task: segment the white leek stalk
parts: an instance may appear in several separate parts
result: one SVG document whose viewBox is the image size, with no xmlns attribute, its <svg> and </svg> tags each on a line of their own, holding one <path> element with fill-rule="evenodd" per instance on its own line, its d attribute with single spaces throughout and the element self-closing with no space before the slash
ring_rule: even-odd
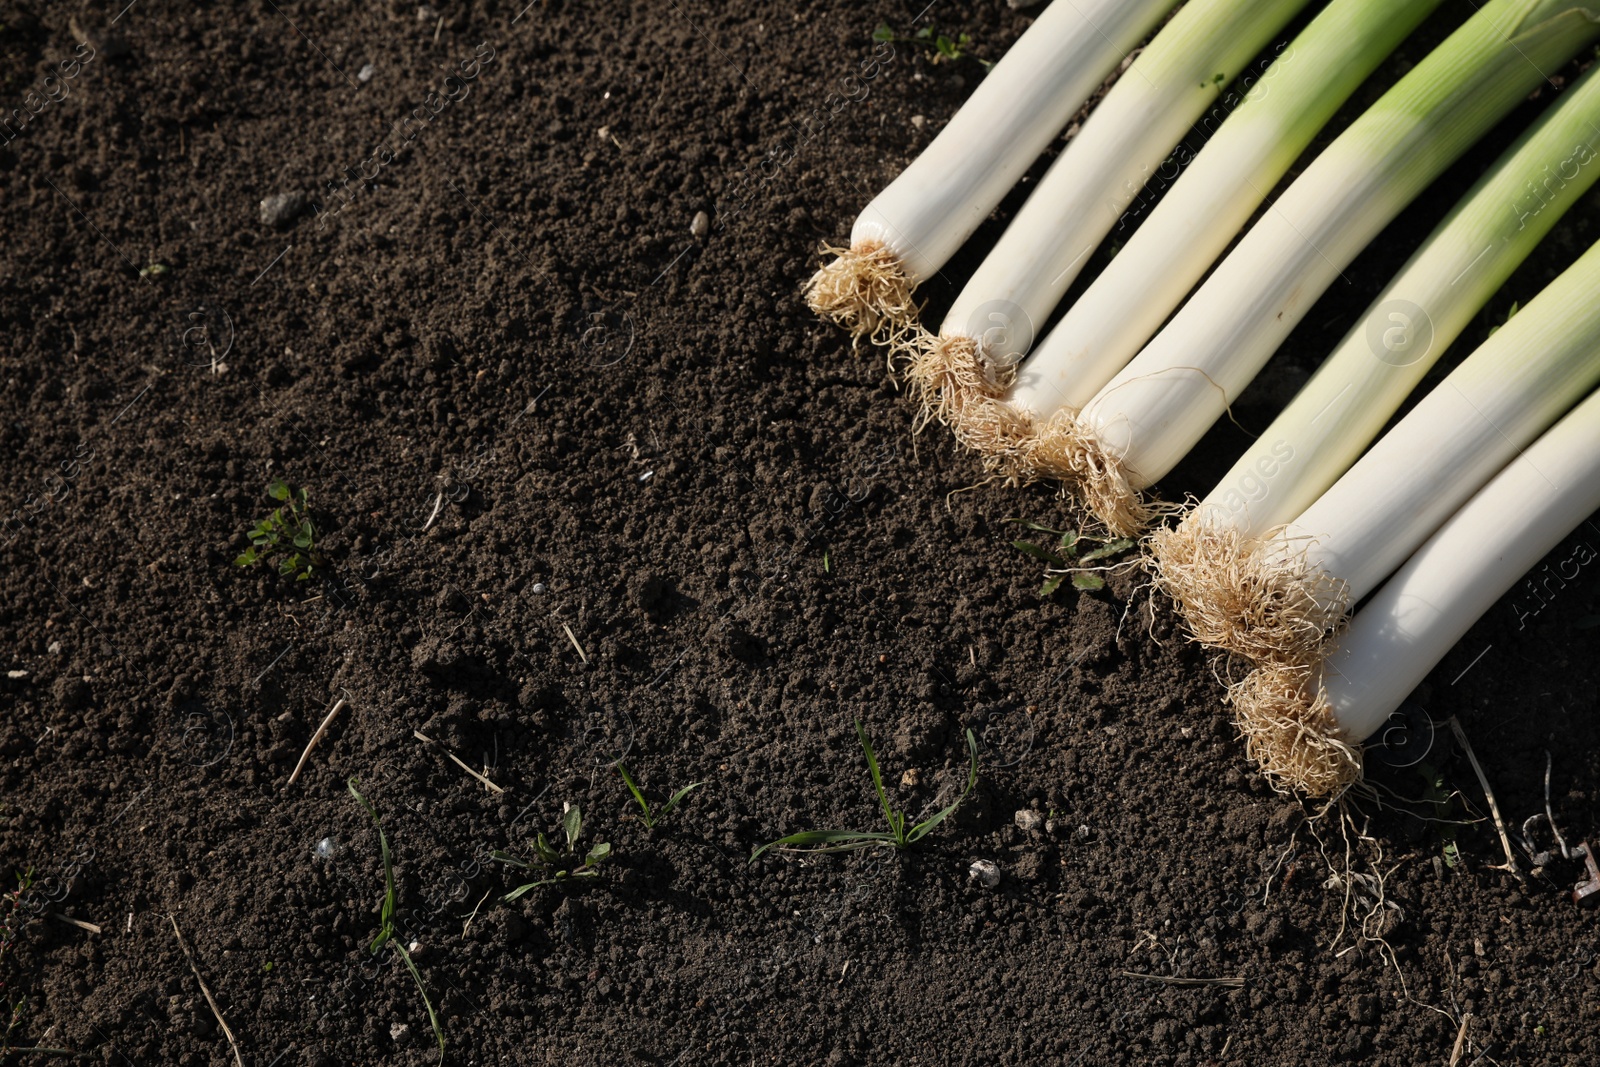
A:
<svg viewBox="0 0 1600 1067">
<path fill-rule="evenodd" d="M 1278 56 L 1137 230 L 1022 366 L 1007 400 L 1015 407 L 1044 417 L 1061 408 L 1080 409 L 1139 352 L 1249 221 L 1256 209 L 1344 102 L 1441 0 L 1333 0 Z"/>
<path fill-rule="evenodd" d="M 1330 283 L 1395 216 L 1536 86 L 1600 34 L 1600 0 L 1491 0 L 1354 123 L 1286 190 L 1158 335 L 1078 415 L 1072 448 L 1088 455 L 1071 463 L 1095 483 L 1085 491 L 1086 502 L 1113 528 L 1147 519 L 1136 493 L 1169 471 L 1224 412 Z"/>
<path fill-rule="evenodd" d="M 812 308 L 861 334 L 884 329 L 879 339 L 887 339 L 914 314 L 910 291 L 936 273 L 1004 197 L 1125 56 L 1143 40 L 1178 0 L 1064 0 L 1051 4 L 1010 49 L 928 147 L 861 212 L 851 233 L 852 246 L 813 277 L 807 292 Z"/>
<path fill-rule="evenodd" d="M 1226 578 L 1263 535 L 1303 513 L 1358 458 L 1434 364 L 1555 223 L 1600 177 L 1600 71 L 1597 67 L 1577 82 L 1505 153 L 1432 234 L 1303 389 L 1200 504 L 1175 530 L 1158 530 L 1151 545 L 1162 585 L 1185 617 L 1191 634 L 1203 644 L 1228 647 L 1240 617 Z"/>
<path fill-rule="evenodd" d="M 1308 0 L 1191 0 L 1167 23 L 1104 98 L 1050 169 L 947 312 L 937 337 L 925 337 L 908 373 L 929 414 L 945 419 L 962 439 L 989 453 L 1003 446 L 994 437 L 1004 429 L 961 417 L 968 401 L 993 391 L 998 377 L 990 368 L 1010 366 L 1031 347 L 1032 338 L 1100 242 L 1156 168 L 1240 72 Z"/>
<path fill-rule="evenodd" d="M 1237 622 L 1226 648 L 1260 662 L 1304 666 L 1321 659 L 1328 634 L 1339 626 L 1346 606 L 1367 596 L 1475 492 L 1600 382 L 1600 248 L 1598 242 L 1440 383 L 1292 523 L 1270 535 L 1226 573 L 1229 587 L 1215 598 L 1233 605 Z"/>
<path fill-rule="evenodd" d="M 1360 755 L 1353 746 L 1374 733 L 1483 615 L 1552 549 L 1600 507 L 1600 395 L 1594 393 L 1516 458 L 1432 535 L 1356 614 L 1331 655 L 1310 674 L 1270 667 L 1257 670 L 1232 690 L 1231 697 L 1249 724 L 1250 756 L 1286 785 L 1314 795 L 1333 794 L 1361 774 Z M 1593 548 L 1584 545 L 1584 564 L 1596 558 Z M 1589 358 L 1600 363 L 1600 344 Z"/>
</svg>

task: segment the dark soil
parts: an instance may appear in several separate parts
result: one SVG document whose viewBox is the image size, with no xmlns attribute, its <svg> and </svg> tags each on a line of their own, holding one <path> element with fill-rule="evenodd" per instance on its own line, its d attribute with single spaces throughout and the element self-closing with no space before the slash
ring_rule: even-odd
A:
<svg viewBox="0 0 1600 1067">
<path fill-rule="evenodd" d="M 980 484 L 980 467 L 939 432 L 909 436 L 909 412 L 881 362 L 808 314 L 798 293 L 819 248 L 933 136 L 983 74 L 973 59 L 938 63 L 912 42 L 868 68 L 879 21 L 909 36 L 921 5 L 534 2 L 402 3 L 4 3 L 0 4 L 3 111 L 56 94 L 0 151 L 4 548 L 0 864 L 33 872 L 0 963 L 16 1046 L 75 1050 L 107 1065 L 233 1062 L 169 914 L 250 1066 L 436 1062 L 422 997 L 389 948 L 370 956 L 383 883 L 376 832 L 345 786 L 352 776 L 381 814 L 395 858 L 399 931 L 440 1014 L 450 1063 L 1444 1064 L 1469 1013 L 1461 1063 L 1569 1064 L 1600 1058 L 1598 915 L 1570 902 L 1575 863 L 1513 880 L 1491 823 L 1435 824 L 1369 801 L 1348 842 L 1356 871 L 1386 874 L 1387 908 L 1329 878 L 1347 856 L 1337 820 L 1275 795 L 1242 759 L 1211 667 L 1126 573 L 1101 592 L 1038 597 L 1038 564 L 1010 547 L 1009 517 L 1071 523 L 1052 493 Z M 1570 840 L 1600 841 L 1595 574 L 1588 570 L 1497 606 L 1417 695 L 1437 720 L 1458 714 L 1510 824 L 1543 810 L 1546 749 L 1555 815 Z M 1400 220 L 1327 296 L 1234 414 L 1258 431 L 1454 200 L 1552 94 L 1546 90 Z M 748 860 L 756 845 L 801 828 L 880 826 L 852 718 L 871 730 L 895 802 L 923 813 L 965 784 L 965 729 L 980 742 L 980 782 L 971 800 L 912 853 Z M 308 583 L 232 565 L 275 477 L 307 488 L 328 564 Z M 526 878 L 489 856 L 555 829 L 569 801 L 615 854 L 596 879 L 497 902 Z M 1472 344 L 1600 235 L 1600 200 L 1591 194 L 1468 332 Z M 993 0 L 939 3 L 923 18 L 995 60 L 1030 20 Z M 1427 759 L 1460 819 L 1486 812 L 1482 789 L 1443 729 Z M 1204 490 L 1247 438 L 1226 425 L 1165 486 L 1168 496 Z M 621 756 L 653 798 L 704 780 L 664 825 L 646 830 L 610 765 Z M 1018 193 L 945 273 L 964 278 L 1021 200 Z M 1429 776 L 1375 765 L 1373 783 L 1417 799 Z M 294 191 L 313 200 L 280 225 L 262 223 L 260 201 Z M 1369 100 L 1423 52 L 1414 42 L 1362 94 Z M 287 782 L 314 729 L 345 698 L 297 782 Z M 1438 41 L 1471 5 L 1448 4 L 1418 40 Z M 995 889 L 968 877 L 976 859 L 1000 865 Z M 933 315 L 955 292 L 942 279 L 926 288 Z M 1135 975 L 1243 981 L 1175 986 Z"/>
</svg>

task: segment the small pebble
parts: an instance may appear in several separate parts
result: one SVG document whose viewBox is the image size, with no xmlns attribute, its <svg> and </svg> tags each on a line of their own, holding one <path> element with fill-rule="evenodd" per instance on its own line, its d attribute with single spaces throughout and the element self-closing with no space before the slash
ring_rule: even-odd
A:
<svg viewBox="0 0 1600 1067">
<path fill-rule="evenodd" d="M 642 483 L 650 480 L 654 474 L 654 470 L 644 472 L 638 476 L 638 481 Z"/>
<path fill-rule="evenodd" d="M 358 80 L 363 83 L 369 82 L 375 74 L 376 68 L 372 63 L 366 63 L 359 71 L 357 75 Z"/>
<path fill-rule="evenodd" d="M 1075 832 L 1075 837 L 1081 841 L 1086 841 L 1090 838 L 1092 831 L 1087 825 L 1080 825 Z"/>
<path fill-rule="evenodd" d="M 281 228 L 288 225 L 304 209 L 306 202 L 305 195 L 297 191 L 272 195 L 260 201 L 260 220 L 265 225 Z"/>
<path fill-rule="evenodd" d="M 320 860 L 329 860 L 334 856 L 337 850 L 337 842 L 333 837 L 329 836 L 318 841 L 313 850 L 313 857 Z"/>
<path fill-rule="evenodd" d="M 902 773 L 901 784 L 902 787 L 913 787 L 919 784 L 920 780 L 920 772 L 918 768 L 910 768 Z"/>
<path fill-rule="evenodd" d="M 911 117 L 910 122 L 916 129 L 921 130 L 925 128 L 927 121 L 924 115 L 918 114 Z"/>
<path fill-rule="evenodd" d="M 969 880 L 978 882 L 986 888 L 992 889 L 999 885 L 1001 878 L 1000 868 L 995 862 L 987 860 L 979 860 L 972 863 L 969 869 Z"/>
<path fill-rule="evenodd" d="M 1037 812 L 1030 809 L 1022 809 L 1015 812 L 1014 817 L 1015 825 L 1024 832 L 1033 832 L 1039 828 L 1043 820 L 1042 816 Z"/>
<path fill-rule="evenodd" d="M 531 590 L 534 594 L 538 595 L 543 594 L 546 590 L 545 584 L 541 582 L 537 582 L 532 585 Z"/>
<path fill-rule="evenodd" d="M 390 1036 L 392 1041 L 398 1043 L 402 1042 L 409 1034 L 409 1025 L 404 1023 L 397 1022 L 390 1025 Z"/>
<path fill-rule="evenodd" d="M 697 239 L 704 239 L 710 233 L 710 220 L 708 214 L 703 210 L 696 213 L 692 220 L 690 229 L 692 235 Z"/>
<path fill-rule="evenodd" d="M 59 654 L 61 650 L 61 643 L 58 641 L 53 641 L 47 646 L 47 650 L 50 654 L 55 655 Z"/>
</svg>

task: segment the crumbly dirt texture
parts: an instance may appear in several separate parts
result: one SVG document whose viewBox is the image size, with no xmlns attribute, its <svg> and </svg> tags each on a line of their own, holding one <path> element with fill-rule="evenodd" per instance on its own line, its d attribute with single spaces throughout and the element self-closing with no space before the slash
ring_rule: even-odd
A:
<svg viewBox="0 0 1600 1067">
<path fill-rule="evenodd" d="M 941 433 L 910 434 L 913 408 L 873 354 L 805 307 L 804 284 L 865 203 L 939 131 L 984 74 L 974 59 L 934 62 L 925 44 L 873 42 L 879 22 L 906 39 L 925 24 L 996 60 L 1031 20 L 998 2 L 888 5 L 490 3 L 0 3 L 0 111 L 29 116 L 0 135 L 1 404 L 0 874 L 32 870 L 0 954 L 13 1048 L 52 1047 L 135 1067 L 234 1062 L 170 920 L 252 1067 L 438 1062 L 422 998 L 395 954 L 369 955 L 383 882 L 373 824 L 345 790 L 350 777 L 380 813 L 394 855 L 399 928 L 440 1016 L 450 1064 L 1406 1064 L 1446 1062 L 1467 1014 L 1463 1062 L 1567 1065 L 1600 1059 L 1599 919 L 1567 899 L 1579 870 L 1563 861 L 1520 883 L 1505 874 L 1492 825 L 1460 825 L 1449 866 L 1439 827 L 1387 806 L 1368 822 L 1395 906 L 1368 923 L 1393 949 L 1352 941 L 1328 873 L 1345 846 L 1252 771 L 1229 723 L 1221 677 L 1127 570 L 1100 592 L 1039 595 L 1039 563 L 1011 548 L 1014 516 L 1060 527 L 1076 522 L 1050 488 L 985 484 L 981 461 Z M 1435 717 L 1460 716 L 1509 821 L 1543 811 L 1545 749 L 1554 753 L 1552 804 L 1568 840 L 1600 841 L 1596 579 L 1577 543 L 1558 549 L 1540 588 L 1498 604 L 1417 694 Z M 1546 89 L 1352 264 L 1225 423 L 1161 487 L 1168 500 L 1209 488 L 1487 163 L 1550 98 Z M 972 799 L 911 853 L 748 859 L 756 846 L 797 829 L 880 826 L 852 718 L 874 737 L 893 802 L 918 815 L 964 784 L 964 730 L 978 736 L 981 778 Z M 277 477 L 307 490 L 325 567 L 305 583 L 234 565 Z M 566 802 L 615 854 L 596 879 L 498 901 L 527 878 L 490 857 L 557 828 Z M 1600 235 L 1591 194 L 1467 332 L 1473 344 Z M 1041 173 L 1045 160 L 920 297 L 935 321 Z M 1475 779 L 1442 730 L 1427 759 L 1463 819 L 1485 808 Z M 1449 4 L 1340 116 L 1340 126 L 1465 15 Z M 644 828 L 611 765 L 622 757 L 652 800 L 705 781 L 657 830 Z M 1418 798 L 1425 776 L 1367 755 L 1369 781 Z M 313 732 L 337 699 L 346 699 L 293 787 L 286 782 Z M 968 876 L 978 859 L 999 865 L 994 888 Z"/>
</svg>

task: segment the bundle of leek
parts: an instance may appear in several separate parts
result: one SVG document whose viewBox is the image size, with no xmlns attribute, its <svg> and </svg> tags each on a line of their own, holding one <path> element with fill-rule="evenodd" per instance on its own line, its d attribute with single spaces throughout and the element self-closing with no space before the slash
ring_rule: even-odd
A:
<svg viewBox="0 0 1600 1067">
<path fill-rule="evenodd" d="M 1052 418 L 1035 449 L 1046 452 L 1050 465 L 1073 475 L 1083 501 L 1110 527 L 1121 532 L 1138 527 L 1152 516 L 1139 492 L 1172 469 L 1230 405 L 1319 296 L 1384 226 L 1555 69 L 1600 35 L 1600 0 L 1496 0 L 1484 6 L 1340 136 L 1275 202 L 1160 333 L 1080 411 L 1034 412 Z"/>
<path fill-rule="evenodd" d="M 1080 353 L 1059 330 L 1011 388 L 1004 329 L 981 345 L 952 333 L 925 345 L 910 374 L 922 391 L 926 414 L 950 423 L 962 440 L 984 452 L 990 467 L 1017 481 L 1059 477 L 1108 528 L 1121 535 L 1137 531 L 1157 513 L 1143 501 L 1142 491 L 1176 464 L 1230 404 L 1334 278 L 1412 200 L 1555 69 L 1600 35 L 1600 0 L 1491 0 L 1349 127 L 1279 198 L 1160 332 L 1107 382 L 1102 379 L 1126 357 L 1111 345 Z M 1370 55 L 1421 16 L 1400 6 L 1336 0 L 1298 38 L 1281 64 L 1302 57 L 1321 61 L 1288 66 L 1224 124 L 1207 151 L 1213 159 L 1183 175 L 1169 197 L 1178 204 L 1141 249 L 1150 278 L 1162 275 L 1157 255 L 1196 248 L 1177 273 L 1190 279 L 1230 235 L 1236 216 L 1216 209 L 1206 183 L 1252 192 L 1252 207 L 1282 172 L 1284 158 L 1260 147 L 1275 137 L 1309 139 L 1327 115 L 1323 100 L 1299 81 L 1318 69 L 1326 83 L 1348 93 L 1355 84 L 1330 75 L 1330 60 L 1359 27 L 1366 27 Z M 1093 337 L 1108 338 L 1116 331 L 1094 326 L 1095 311 L 1071 312 L 1063 326 L 1088 323 Z M 1120 121 L 1109 97 L 1088 123 Z M 1157 37 L 1157 43 L 1197 7 L 1191 4 Z M 1028 292 L 1049 291 L 1049 281 L 1032 280 Z M 1056 166 L 1086 144 L 1080 136 Z M 1123 267 L 1112 280 L 1132 285 Z M 985 322 L 982 303 L 970 314 Z"/>
</svg>

